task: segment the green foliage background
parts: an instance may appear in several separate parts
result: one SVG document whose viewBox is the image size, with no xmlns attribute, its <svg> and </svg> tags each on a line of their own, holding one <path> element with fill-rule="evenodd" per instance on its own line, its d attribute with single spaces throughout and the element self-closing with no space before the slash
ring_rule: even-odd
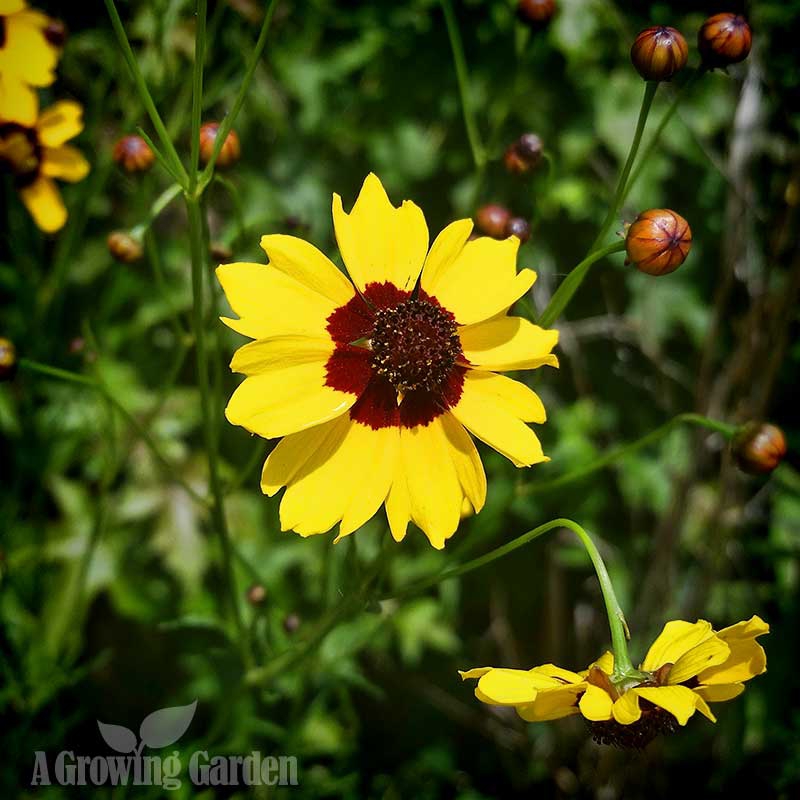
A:
<svg viewBox="0 0 800 800">
<path fill-rule="evenodd" d="M 688 262 L 672 276 L 653 280 L 614 259 L 597 264 L 561 323 L 561 370 L 540 370 L 532 378 L 550 413 L 539 432 L 552 463 L 521 471 L 482 447 L 489 483 L 488 505 L 437 554 L 417 530 L 395 548 L 381 595 L 565 514 L 597 535 L 632 627 L 635 659 L 668 618 L 709 618 L 719 627 L 758 613 L 770 622 L 769 670 L 737 701 L 719 707 L 716 727 L 699 718 L 639 755 L 596 746 L 579 719 L 532 725 L 476 701 L 455 670 L 483 664 L 526 667 L 550 661 L 580 669 L 608 646 L 608 632 L 597 584 L 584 552 L 566 532 L 530 545 L 504 560 L 407 601 L 378 604 L 336 628 L 308 658 L 256 691 L 242 689 L 243 670 L 227 630 L 216 621 L 222 592 L 217 545 L 195 503 L 163 470 L 130 422 L 93 391 L 25 372 L 0 388 L 0 719 L 2 797 L 25 796 L 36 750 L 103 753 L 95 719 L 137 728 L 149 711 L 199 700 L 197 718 L 179 744 L 182 752 L 293 754 L 299 757 L 301 786 L 285 796 L 368 798 L 664 797 L 701 788 L 705 797 L 728 797 L 732 791 L 789 799 L 800 789 L 800 693 L 797 679 L 800 561 L 800 477 L 790 463 L 768 482 L 736 472 L 719 436 L 684 428 L 583 481 L 540 493 L 535 487 L 692 409 L 730 422 L 769 417 L 797 444 L 800 151 L 796 27 L 800 2 L 748 3 L 757 46 L 745 64 L 707 76 L 691 90 L 623 210 L 627 221 L 644 208 L 670 206 L 691 221 L 695 242 Z M 231 248 L 235 260 L 262 261 L 261 233 L 296 232 L 335 256 L 329 203 L 334 190 L 351 203 L 367 171 L 378 173 L 395 201 L 410 196 L 425 210 L 431 232 L 474 210 L 475 179 L 443 16 L 435 0 L 364 3 L 280 1 L 264 57 L 237 124 L 243 160 L 210 190 L 211 238 Z M 127 178 L 110 161 L 115 139 L 148 123 L 114 40 L 102 2 L 37 4 L 67 22 L 71 33 L 51 97 L 73 96 L 85 104 L 87 126 L 78 143 L 94 164 L 85 182 L 64 189 L 71 220 L 55 241 L 40 236 L 7 186 L 0 267 L 0 330 L 27 357 L 100 378 L 197 492 L 206 492 L 197 382 L 184 328 L 191 303 L 186 219 L 176 202 L 154 223 L 144 262 L 120 266 L 106 252 L 107 232 L 140 223 L 168 179 L 157 167 L 145 177 Z M 530 299 L 540 310 L 565 274 L 585 255 L 608 205 L 619 163 L 627 152 L 644 86 L 626 54 L 636 32 L 651 22 L 673 24 L 687 34 L 695 67 L 694 32 L 707 14 L 742 4 L 560 0 L 558 18 L 516 58 L 513 2 L 456 2 L 482 135 L 491 145 L 491 162 L 480 200 L 505 203 L 534 223 L 519 262 L 540 272 Z M 244 608 L 263 661 L 307 635 L 330 605 L 353 589 L 387 537 L 382 512 L 357 535 L 334 547 L 331 534 L 307 540 L 278 530 L 277 505 L 258 490 L 259 466 L 271 445 L 225 423 L 218 408 L 228 510 L 241 593 L 256 580 L 266 588 L 266 602 Z M 142 68 L 182 154 L 188 152 L 193 9 L 189 0 L 145 0 L 119 5 Z M 259 26 L 237 10 L 260 3 L 211 3 L 204 118 L 221 118 L 232 101 Z M 511 178 L 502 169 L 503 146 L 526 129 L 545 140 L 550 162 L 528 178 Z M 226 365 L 240 338 L 219 326 L 213 361 L 226 397 L 237 383 Z M 651 125 L 689 74 L 660 90 Z M 162 790 L 140 787 L 126 796 L 159 798 Z M 288 615 L 299 616 L 299 629 L 286 632 Z M 85 574 L 83 554 L 97 542 Z M 45 797 L 73 796 L 54 786 Z"/>
</svg>

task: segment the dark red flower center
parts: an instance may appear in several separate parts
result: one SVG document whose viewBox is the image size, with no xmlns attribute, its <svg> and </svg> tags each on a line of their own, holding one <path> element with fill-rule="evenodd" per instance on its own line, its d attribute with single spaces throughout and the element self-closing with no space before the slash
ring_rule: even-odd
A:
<svg viewBox="0 0 800 800">
<path fill-rule="evenodd" d="M 374 330 L 370 341 L 372 353 L 372 366 L 379 375 L 384 375 L 398 391 L 403 393 L 419 389 L 438 390 L 444 383 L 461 352 L 461 348 L 454 316 L 439 306 L 424 300 L 410 299 L 392 308 L 377 309 L 375 316 Z"/>
<path fill-rule="evenodd" d="M 34 180 L 38 174 L 41 161 L 41 148 L 34 130 L 12 122 L 0 123 L 0 171 L 6 171 L 14 175 L 18 186 L 25 186 Z"/>
<path fill-rule="evenodd" d="M 357 395 L 358 399 L 350 411 L 351 418 L 376 429 L 392 426 L 411 427 L 428 424 L 459 401 L 466 369 L 457 362 L 464 361 L 455 317 L 434 298 L 420 291 L 415 296 L 387 282 L 367 284 L 364 292 L 333 312 L 328 319 L 327 329 L 337 346 L 327 365 L 327 384 L 340 391 Z"/>
</svg>

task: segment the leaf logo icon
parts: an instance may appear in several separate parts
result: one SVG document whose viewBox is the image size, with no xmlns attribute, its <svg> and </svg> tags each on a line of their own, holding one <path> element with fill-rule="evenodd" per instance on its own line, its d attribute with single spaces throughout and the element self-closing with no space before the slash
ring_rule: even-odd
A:
<svg viewBox="0 0 800 800">
<path fill-rule="evenodd" d="M 196 700 L 187 706 L 168 707 L 152 712 L 142 721 L 139 732 L 142 742 L 151 748 L 161 748 L 172 744 L 180 738 L 188 728 L 194 716 L 197 704 Z"/>
<path fill-rule="evenodd" d="M 97 722 L 100 733 L 105 742 L 113 749 L 120 753 L 130 753 L 135 751 L 137 746 L 137 742 L 135 734 L 129 729 L 123 726 L 104 723 L 98 720 Z"/>
</svg>

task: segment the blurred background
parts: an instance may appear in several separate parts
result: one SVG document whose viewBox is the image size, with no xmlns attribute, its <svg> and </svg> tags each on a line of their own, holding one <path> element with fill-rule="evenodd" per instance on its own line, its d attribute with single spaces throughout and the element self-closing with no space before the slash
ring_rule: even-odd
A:
<svg viewBox="0 0 800 800">
<path fill-rule="evenodd" d="M 629 2 L 562 0 L 549 27 L 515 49 L 520 32 L 510 0 L 455 2 L 482 136 L 491 149 L 485 181 L 477 188 L 442 9 L 435 0 L 400 0 L 391 3 L 277 2 L 266 50 L 236 125 L 243 156 L 209 192 L 209 224 L 217 260 L 264 261 L 258 238 L 269 231 L 300 234 L 337 259 L 330 216 L 332 191 L 351 204 L 366 173 L 376 171 L 394 201 L 412 197 L 424 210 L 432 233 L 487 201 L 503 204 L 532 224 L 519 263 L 540 273 L 529 299 L 538 310 L 594 241 L 632 135 L 644 87 L 627 55 L 635 34 L 650 23 L 674 24 L 690 43 L 690 66 L 657 93 L 649 131 L 697 65 L 696 30 L 711 12 L 743 11 L 754 28 L 754 49 L 746 62 L 693 84 L 623 209 L 623 221 L 650 207 L 672 207 L 690 221 L 695 239 L 689 260 L 673 275 L 652 279 L 615 258 L 596 265 L 559 325 L 561 367 L 531 376 L 550 414 L 538 431 L 552 463 L 521 471 L 481 445 L 490 484 L 487 505 L 437 554 L 417 530 L 393 551 L 381 594 L 496 546 L 551 518 L 568 515 L 596 534 L 633 630 L 632 655 L 637 660 L 668 618 L 707 618 L 720 628 L 758 612 L 773 628 L 764 641 L 770 668 L 735 702 L 717 706 L 718 724 L 699 718 L 638 754 L 595 745 L 580 718 L 532 725 L 476 701 L 456 669 L 488 664 L 524 668 L 547 662 L 582 669 L 608 646 L 609 636 L 598 585 L 584 552 L 568 532 L 543 538 L 501 561 L 401 603 L 382 603 L 337 627 L 306 660 L 256 691 L 241 688 L 243 668 L 218 615 L 222 587 L 217 544 L 186 487 L 167 476 L 140 433 L 144 430 L 193 491 L 206 493 L 199 397 L 187 324 L 191 301 L 187 224 L 180 201 L 168 206 L 147 233 L 144 259 L 121 265 L 107 252 L 108 233 L 140 224 L 170 179 L 158 167 L 140 176 L 125 175 L 111 160 L 114 141 L 140 126 L 152 133 L 99 0 L 70 4 L 39 0 L 35 6 L 65 21 L 70 30 L 57 81 L 41 97 L 74 97 L 85 106 L 86 129 L 76 142 L 93 163 L 88 179 L 63 189 L 71 219 L 58 237 L 42 237 L 6 183 L 0 244 L 0 334 L 14 341 L 20 355 L 100 379 L 131 414 L 123 416 L 93 390 L 24 371 L 0 389 L 0 787 L 4 798 L 28 795 L 35 750 L 104 754 L 95 719 L 136 729 L 154 709 L 199 701 L 196 717 L 176 749 L 242 754 L 252 751 L 298 756 L 300 787 L 271 791 L 270 796 L 369 798 L 658 798 L 690 791 L 712 799 L 738 792 L 790 799 L 800 789 L 800 683 L 796 678 L 800 616 L 800 487 L 797 414 L 800 169 L 797 30 L 800 2 Z M 238 554 L 236 574 L 248 624 L 264 660 L 303 637 L 373 559 L 387 534 L 382 512 L 357 535 L 334 547 L 332 534 L 306 540 L 278 530 L 277 502 L 261 496 L 257 477 L 271 445 L 227 424 L 218 410 L 229 524 Z M 188 154 L 194 4 L 186 0 L 142 0 L 118 6 L 143 72 L 182 154 Z M 686 410 L 734 423 L 767 418 L 786 431 L 791 455 L 769 479 L 748 477 L 735 469 L 721 435 L 685 427 L 582 481 L 538 492 L 539 485 L 652 430 Z M 231 106 L 265 9 L 255 0 L 211 1 L 204 120 L 220 119 Z M 528 176 L 510 176 L 502 165 L 505 146 L 525 131 L 541 135 L 548 158 Z M 226 398 L 238 382 L 226 366 L 241 338 L 219 325 L 211 357 Z M 36 796 L 110 796 L 110 789 L 51 787 Z M 130 787 L 118 796 L 162 797 L 161 788 Z M 186 783 L 173 796 L 203 796 Z"/>
</svg>

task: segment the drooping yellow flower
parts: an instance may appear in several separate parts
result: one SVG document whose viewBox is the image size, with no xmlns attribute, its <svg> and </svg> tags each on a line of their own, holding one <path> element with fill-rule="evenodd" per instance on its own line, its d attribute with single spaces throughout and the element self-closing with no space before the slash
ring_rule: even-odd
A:
<svg viewBox="0 0 800 800">
<path fill-rule="evenodd" d="M 74 101 L 59 101 L 39 114 L 30 127 L 0 115 L 0 171 L 10 172 L 22 200 L 39 228 L 46 232 L 55 232 L 63 226 L 67 218 L 67 212 L 54 179 L 76 182 L 82 180 L 89 172 L 89 164 L 78 149 L 65 143 L 83 130 L 82 107 Z"/>
<path fill-rule="evenodd" d="M 744 692 L 744 682 L 766 671 L 766 655 L 756 638 L 769 632 L 769 626 L 757 615 L 715 633 L 709 622 L 702 620 L 692 623 L 681 621 L 668 622 L 649 650 L 640 668 L 641 676 L 612 683 L 614 656 L 608 651 L 586 671 L 575 673 L 549 664 L 529 670 L 478 668 L 459 673 L 463 679 L 479 679 L 474 694 L 487 705 L 513 706 L 525 721 L 542 721 L 580 714 L 588 721 L 596 741 L 624 747 L 642 748 L 657 735 L 674 731 L 698 711 L 712 721 L 717 721 L 707 703 L 729 700 Z"/>
<path fill-rule="evenodd" d="M 384 503 L 394 540 L 403 540 L 410 520 L 417 524 L 437 549 L 455 532 L 462 514 L 481 511 L 486 495 L 485 473 L 468 431 L 522 467 L 547 460 L 537 437 L 526 422 L 545 422 L 544 406 L 532 389 L 497 372 L 558 364 L 552 352 L 559 335 L 505 312 L 531 287 L 537 275 L 528 269 L 516 273 L 517 238 L 470 240 L 471 220 L 454 221 L 441 232 L 430 249 L 428 231 L 422 211 L 410 200 L 395 209 L 376 175 L 368 175 L 351 213 L 345 213 L 339 195 L 332 200 L 336 239 L 352 282 L 312 244 L 288 235 L 267 235 L 260 240 L 270 264 L 237 263 L 220 266 L 217 274 L 231 306 L 241 319 L 222 319 L 235 330 L 256 340 L 237 350 L 230 368 L 247 376 L 231 397 L 225 413 L 229 421 L 267 438 L 284 437 L 265 462 L 260 487 L 270 496 L 287 486 L 280 508 L 281 526 L 305 536 L 326 532 L 339 522 L 339 539 L 360 528 Z"/>
<path fill-rule="evenodd" d="M 37 100 L 34 87 L 43 87 L 51 85 L 55 78 L 55 69 L 59 55 L 59 46 L 48 39 L 48 29 L 52 20 L 41 12 L 28 8 L 25 0 L 0 0 L 0 116 L 30 127 L 36 122 Z"/>
</svg>

